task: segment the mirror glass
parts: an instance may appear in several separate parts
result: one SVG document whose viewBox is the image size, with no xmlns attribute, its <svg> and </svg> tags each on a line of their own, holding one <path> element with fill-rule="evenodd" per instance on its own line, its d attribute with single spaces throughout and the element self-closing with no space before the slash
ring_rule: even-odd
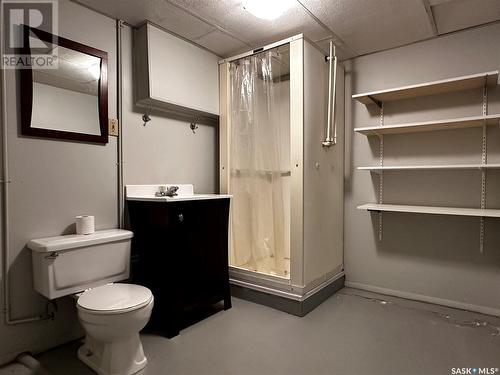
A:
<svg viewBox="0 0 500 375">
<path fill-rule="evenodd" d="M 33 83 L 33 98 L 31 127 L 97 135 L 101 134 L 99 119 L 99 96 L 98 96 L 101 58 L 59 46 L 54 46 L 54 54 L 57 58 L 57 69 L 41 69 L 33 67 L 32 71 Z"/>
<path fill-rule="evenodd" d="M 32 63 L 20 71 L 21 100 L 21 133 L 25 136 L 29 136 L 106 144 L 108 140 L 108 114 L 107 53 L 89 46 L 24 25 L 22 56 L 28 56 L 30 60 L 37 62 L 39 58 L 42 64 Z M 39 53 L 41 44 L 43 48 L 43 54 Z M 42 63 L 50 60 L 50 64 Z"/>
</svg>

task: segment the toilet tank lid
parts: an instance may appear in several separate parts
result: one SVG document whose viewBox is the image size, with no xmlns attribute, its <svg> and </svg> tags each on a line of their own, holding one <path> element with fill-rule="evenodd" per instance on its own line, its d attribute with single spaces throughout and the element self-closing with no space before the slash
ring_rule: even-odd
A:
<svg viewBox="0 0 500 375">
<path fill-rule="evenodd" d="M 27 245 L 29 249 L 38 252 L 49 252 L 73 249 L 83 247 L 119 241 L 129 239 L 133 237 L 133 232 L 121 229 L 110 229 L 108 230 L 102 230 L 86 235 L 79 235 L 75 234 L 51 237 L 36 239 L 29 241 Z"/>
</svg>

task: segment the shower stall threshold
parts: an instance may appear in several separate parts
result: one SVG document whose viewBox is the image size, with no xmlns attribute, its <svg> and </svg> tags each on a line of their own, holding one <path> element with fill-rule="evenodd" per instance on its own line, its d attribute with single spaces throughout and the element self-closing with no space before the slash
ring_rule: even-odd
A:
<svg viewBox="0 0 500 375">
<path fill-rule="evenodd" d="M 345 279 L 345 273 L 341 271 L 331 275 L 327 275 L 323 280 L 313 283 L 314 287 L 304 288 L 296 287 L 290 284 L 289 280 L 279 277 L 259 274 L 234 267 L 230 267 L 230 276 L 231 292 L 232 296 L 243 299 L 277 309 L 302 318 L 339 290 L 344 287 Z"/>
</svg>

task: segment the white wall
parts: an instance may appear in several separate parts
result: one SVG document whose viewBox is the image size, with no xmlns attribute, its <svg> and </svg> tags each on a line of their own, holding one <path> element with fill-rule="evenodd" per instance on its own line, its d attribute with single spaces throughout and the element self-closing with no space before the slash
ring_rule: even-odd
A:
<svg viewBox="0 0 500 375">
<path fill-rule="evenodd" d="M 11 182 L 9 186 L 10 226 L 10 241 L 8 250 L 11 258 L 11 297 L 13 301 L 11 314 L 13 318 L 21 318 L 45 313 L 46 300 L 33 290 L 32 281 L 31 256 L 25 245 L 30 239 L 73 232 L 74 216 L 83 213 L 95 215 L 97 229 L 117 227 L 117 170 L 116 165 L 117 145 L 116 138 L 110 137 L 108 145 L 100 145 L 24 137 L 19 135 L 19 91 L 14 71 L 8 70 L 6 74 L 7 96 L 8 155 Z M 58 301 L 59 310 L 54 321 L 47 321 L 11 326 L 5 326 L 3 313 L 0 322 L 0 363 L 9 360 L 19 352 L 44 350 L 82 335 L 77 319 L 74 299 L 67 298 Z M 109 116 L 116 117 L 116 52 L 115 21 L 66 0 L 59 2 L 59 35 L 108 52 Z M 5 275 L 1 275 L 3 284 Z"/>
<path fill-rule="evenodd" d="M 345 266 L 348 284 L 413 297 L 419 297 L 500 314 L 500 220 L 486 219 L 486 246 L 483 255 L 479 251 L 479 219 L 475 218 L 403 214 L 383 214 L 383 241 L 378 243 L 378 215 L 355 209 L 357 205 L 378 200 L 378 178 L 365 171 L 357 171 L 355 167 L 378 165 L 378 139 L 353 133 L 353 128 L 368 125 L 379 125 L 378 108 L 369 108 L 350 99 L 351 94 L 500 69 L 500 25 L 496 24 L 359 58 L 346 62 L 346 101 Z M 446 172 L 440 171 L 424 171 L 384 173 L 384 202 L 389 203 L 474 207 L 479 207 L 480 199 L 481 175 L 476 171 Z M 481 128 L 414 134 L 385 136 L 385 165 L 481 163 Z M 385 105 L 385 124 L 466 116 L 480 115 L 482 110 L 482 89 L 389 103 Z M 500 172 L 490 171 L 487 180 L 487 207 L 500 208 Z M 488 162 L 500 162 L 500 128 L 491 126 L 488 130 Z M 489 114 L 500 113 L 500 88 L 489 90 Z"/>
<path fill-rule="evenodd" d="M 217 165 L 218 155 L 218 137 L 217 128 L 213 126 L 200 125 L 195 135 L 191 130 L 188 123 L 183 122 L 155 115 L 151 116 L 151 120 L 145 127 L 141 118 L 145 109 L 134 109 L 133 89 L 132 30 L 128 27 L 123 28 L 123 67 L 124 71 L 123 106 L 123 127 L 122 131 L 124 155 L 124 184 L 189 183 L 194 184 L 195 192 L 206 193 L 216 192 L 218 175 Z M 185 85 L 177 88 L 191 93 L 194 98 L 197 94 L 197 88 Z M 155 82 L 160 85 L 170 85 L 169 81 Z"/>
</svg>

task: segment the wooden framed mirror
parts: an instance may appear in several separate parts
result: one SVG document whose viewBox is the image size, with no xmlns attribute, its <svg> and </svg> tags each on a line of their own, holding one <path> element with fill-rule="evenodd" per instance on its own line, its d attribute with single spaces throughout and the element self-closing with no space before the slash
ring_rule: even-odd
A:
<svg viewBox="0 0 500 375">
<path fill-rule="evenodd" d="M 21 124 L 21 134 L 27 136 L 88 142 L 104 144 L 108 142 L 108 100 L 107 53 L 103 51 L 24 25 L 22 54 L 32 57 L 32 43 L 44 43 L 51 50 L 55 60 L 54 67 L 37 67 L 35 64 L 20 70 Z"/>
</svg>

